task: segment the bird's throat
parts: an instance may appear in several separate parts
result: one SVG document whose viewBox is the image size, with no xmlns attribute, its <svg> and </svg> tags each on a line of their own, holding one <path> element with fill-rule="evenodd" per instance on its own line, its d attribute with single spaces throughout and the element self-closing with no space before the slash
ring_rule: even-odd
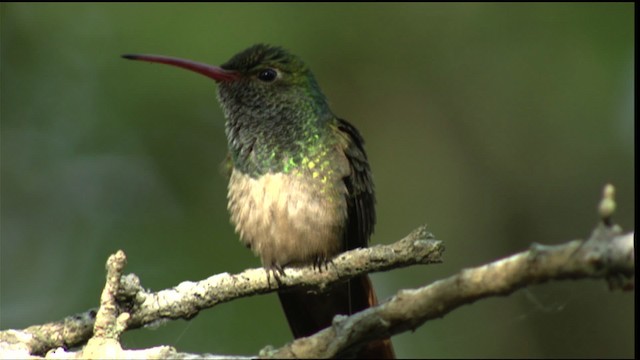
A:
<svg viewBox="0 0 640 360">
<path fill-rule="evenodd" d="M 292 121 L 288 119 L 269 119 L 255 120 L 244 117 L 239 120 L 229 119 L 226 125 L 228 145 L 234 168 L 255 178 L 270 173 L 290 173 L 298 168 L 316 164 L 335 147 L 335 139 L 329 136 L 324 124 L 318 121 L 304 120 Z"/>
</svg>

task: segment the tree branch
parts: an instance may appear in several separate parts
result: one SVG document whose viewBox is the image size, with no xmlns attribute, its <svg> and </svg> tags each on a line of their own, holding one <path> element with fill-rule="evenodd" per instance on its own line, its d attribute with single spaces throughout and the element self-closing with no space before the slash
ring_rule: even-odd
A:
<svg viewBox="0 0 640 360">
<path fill-rule="evenodd" d="M 127 328 L 132 329 L 171 319 L 191 319 L 204 309 L 239 298 L 295 287 L 301 287 L 320 291 L 333 284 L 345 281 L 360 274 L 381 271 L 418 264 L 440 263 L 444 246 L 441 241 L 433 240 L 433 235 L 426 230 L 426 226 L 422 226 L 399 241 L 390 245 L 380 245 L 346 252 L 334 258 L 326 270 L 319 271 L 311 266 L 298 268 L 285 268 L 285 276 L 280 276 L 278 282 L 270 280 L 263 268 L 249 269 L 234 275 L 226 273 L 217 274 L 199 282 L 186 281 L 173 288 L 162 290 L 158 292 L 149 292 L 142 287 L 137 276 L 133 274 L 122 276 L 116 295 L 121 313 L 131 314 L 127 321 Z M 91 338 L 96 320 L 96 310 L 92 309 L 85 312 L 71 316 L 57 322 L 32 326 L 22 330 L 10 330 L 0 331 L 0 348 L 4 350 L 15 348 L 33 354 L 44 354 L 51 349 L 61 347 L 68 348 L 83 344 Z"/>
<path fill-rule="evenodd" d="M 438 318 L 461 306 L 487 297 L 508 295 L 525 286 L 557 280 L 592 278 L 606 278 L 613 289 L 633 290 L 635 274 L 633 232 L 622 236 L 619 227 L 611 227 L 601 224 L 587 241 L 576 240 L 565 244 L 550 246 L 535 244 L 528 250 L 482 266 L 462 270 L 458 274 L 417 289 L 401 291 L 386 303 L 365 310 L 349 317 L 336 317 L 332 326 L 307 338 L 300 338 L 279 349 L 269 351 L 261 355 L 272 358 L 331 358 L 345 349 L 364 344 L 373 339 L 386 337 L 419 327 L 428 320 Z"/>
</svg>

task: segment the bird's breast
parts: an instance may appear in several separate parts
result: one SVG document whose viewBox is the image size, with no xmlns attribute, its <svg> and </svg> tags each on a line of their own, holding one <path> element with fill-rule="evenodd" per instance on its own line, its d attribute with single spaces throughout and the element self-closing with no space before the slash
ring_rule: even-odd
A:
<svg viewBox="0 0 640 360">
<path fill-rule="evenodd" d="M 329 258 L 341 250 L 343 233 L 347 217 L 346 188 L 342 179 L 329 179 L 296 170 L 289 172 L 267 173 L 257 177 L 252 177 L 234 168 L 230 178 L 228 190 L 228 206 L 232 221 L 243 243 L 251 248 L 261 259 L 264 266 L 299 264 L 307 264 L 319 258 Z"/>
</svg>

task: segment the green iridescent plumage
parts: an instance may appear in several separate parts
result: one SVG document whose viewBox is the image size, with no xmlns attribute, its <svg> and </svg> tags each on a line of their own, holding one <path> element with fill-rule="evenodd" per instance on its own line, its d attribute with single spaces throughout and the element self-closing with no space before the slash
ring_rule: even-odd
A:
<svg viewBox="0 0 640 360">
<path fill-rule="evenodd" d="M 331 144 L 333 137 L 327 126 L 335 117 L 331 112 L 325 99 L 312 73 L 301 60 L 280 48 L 263 45 L 256 45 L 240 53 L 221 66 L 224 69 L 238 72 L 243 75 L 237 80 L 232 82 L 220 82 L 218 89 L 218 96 L 227 117 L 226 129 L 229 142 L 229 147 L 235 167 L 253 176 L 257 176 L 269 171 L 289 171 L 301 165 L 304 158 L 319 156 Z M 275 70 L 278 74 L 274 80 L 268 82 L 259 80 L 260 73 L 268 69 Z"/>
</svg>

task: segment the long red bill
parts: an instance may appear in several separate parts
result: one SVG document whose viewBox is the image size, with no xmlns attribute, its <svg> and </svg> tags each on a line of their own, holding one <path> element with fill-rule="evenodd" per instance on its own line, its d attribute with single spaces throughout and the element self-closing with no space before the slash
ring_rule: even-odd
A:
<svg viewBox="0 0 640 360">
<path fill-rule="evenodd" d="M 211 78 L 216 81 L 225 81 L 237 79 L 239 77 L 239 73 L 235 71 L 225 70 L 220 67 L 197 62 L 183 59 L 157 55 L 131 54 L 122 55 L 123 58 L 134 60 L 148 61 L 149 62 L 166 64 L 182 68 L 196 72 Z"/>
</svg>

